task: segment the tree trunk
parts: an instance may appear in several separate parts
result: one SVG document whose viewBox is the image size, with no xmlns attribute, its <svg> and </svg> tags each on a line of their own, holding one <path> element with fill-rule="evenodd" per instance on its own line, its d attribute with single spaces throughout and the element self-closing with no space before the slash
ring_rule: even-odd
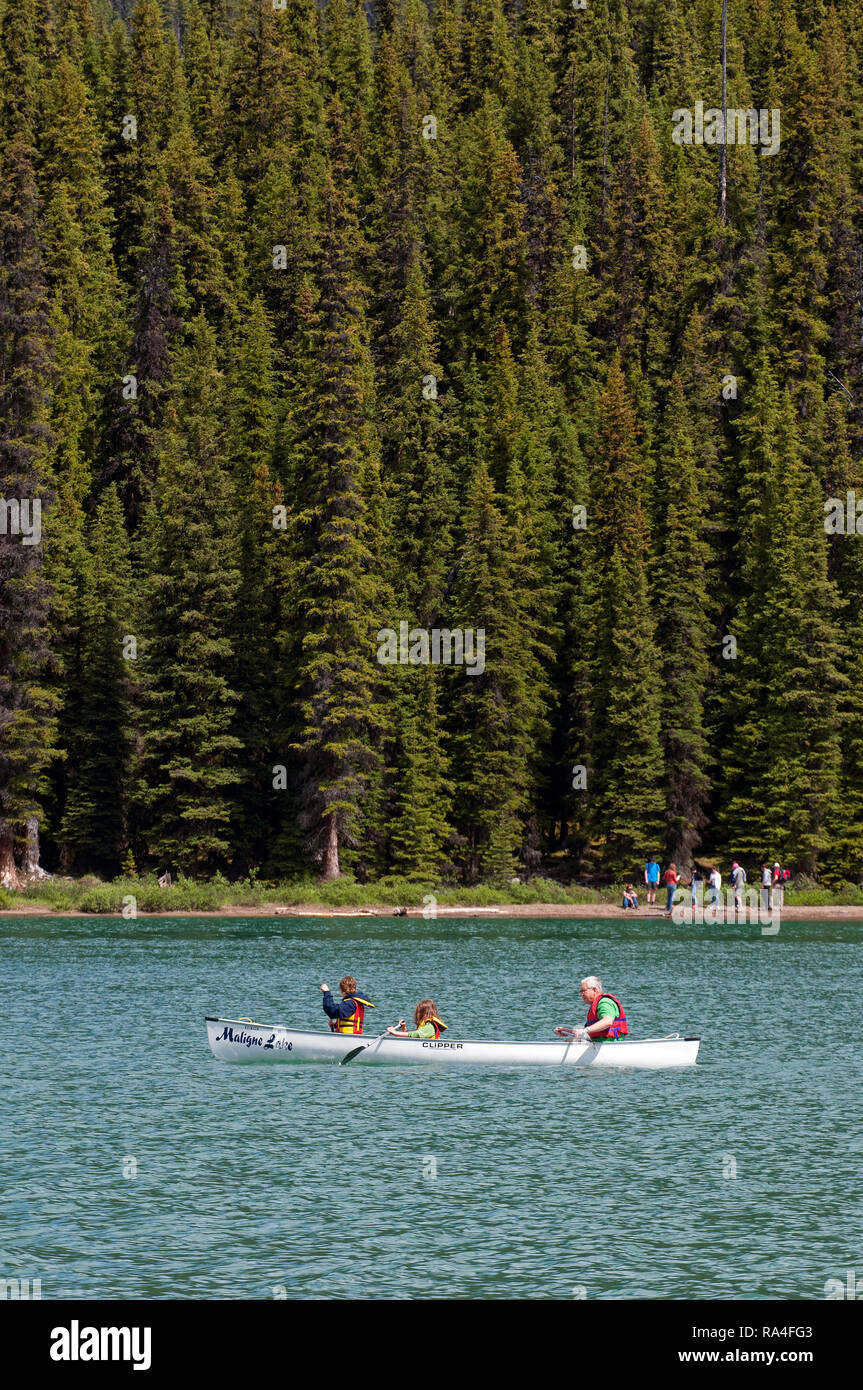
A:
<svg viewBox="0 0 863 1390">
<path fill-rule="evenodd" d="M 326 836 L 323 849 L 321 882 L 328 882 L 339 878 L 340 874 L 338 847 L 338 837 L 336 817 L 332 812 L 327 819 L 326 826 Z"/>
<path fill-rule="evenodd" d="M 3 821 L 0 825 L 0 886 L 13 891 L 18 891 L 24 886 L 14 859 L 14 834 L 12 828 L 7 822 Z"/>
<path fill-rule="evenodd" d="M 40 850 L 38 821 L 36 816 L 30 816 L 27 820 L 27 831 L 26 842 L 21 865 L 21 876 L 25 882 L 41 881 L 51 876 L 40 866 L 39 859 Z"/>
</svg>

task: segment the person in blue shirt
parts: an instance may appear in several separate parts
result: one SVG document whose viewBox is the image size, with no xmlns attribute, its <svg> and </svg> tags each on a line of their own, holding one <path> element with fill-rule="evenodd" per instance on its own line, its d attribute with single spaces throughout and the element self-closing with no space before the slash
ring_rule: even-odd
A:
<svg viewBox="0 0 863 1390">
<path fill-rule="evenodd" d="M 660 874 L 659 865 L 655 856 L 651 856 L 644 867 L 644 879 L 647 891 L 647 895 L 646 900 L 647 904 L 655 903 L 656 899 L 656 892 L 659 881 Z"/>
<path fill-rule="evenodd" d="M 357 1035 L 362 1035 L 365 1009 L 375 1007 L 364 995 L 359 992 L 356 978 L 347 975 L 340 981 L 339 988 L 342 998 L 337 1004 L 327 984 L 321 984 L 323 1010 L 328 1015 L 330 1029 L 335 1032 Z"/>
</svg>

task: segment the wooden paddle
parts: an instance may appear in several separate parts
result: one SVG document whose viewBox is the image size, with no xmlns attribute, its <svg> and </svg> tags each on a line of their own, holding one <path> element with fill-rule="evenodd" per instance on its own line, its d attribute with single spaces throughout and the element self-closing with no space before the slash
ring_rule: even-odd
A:
<svg viewBox="0 0 863 1390">
<path fill-rule="evenodd" d="M 368 1050 L 369 1044 L 363 1043 L 353 1049 L 340 1061 L 339 1065 L 346 1065 L 363 1051 Z M 385 1031 L 377 1041 L 376 1046 L 379 1047 L 381 1043 L 388 1035 Z"/>
</svg>

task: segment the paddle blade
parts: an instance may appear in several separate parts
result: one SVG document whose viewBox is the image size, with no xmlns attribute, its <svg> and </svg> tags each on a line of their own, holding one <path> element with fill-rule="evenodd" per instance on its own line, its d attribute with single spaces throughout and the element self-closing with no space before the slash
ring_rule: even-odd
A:
<svg viewBox="0 0 863 1390">
<path fill-rule="evenodd" d="M 339 1065 L 346 1065 L 350 1062 L 363 1051 L 366 1049 L 366 1043 L 357 1047 L 352 1050 L 342 1058 Z"/>
</svg>

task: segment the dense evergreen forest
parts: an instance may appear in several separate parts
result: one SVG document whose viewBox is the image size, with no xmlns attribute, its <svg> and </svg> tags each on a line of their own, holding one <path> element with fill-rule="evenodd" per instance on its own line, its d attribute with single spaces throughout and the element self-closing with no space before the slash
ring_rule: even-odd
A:
<svg viewBox="0 0 863 1390">
<path fill-rule="evenodd" d="M 651 850 L 685 865 L 712 853 L 769 854 L 827 880 L 863 879 L 863 543 L 855 530 L 857 495 L 863 505 L 863 27 L 858 0 L 727 0 L 669 0 L 66 0 L 0 0 L 0 876 L 8 886 L 36 871 L 36 835 L 46 869 L 111 876 L 130 868 L 277 877 L 310 872 L 495 882 L 516 873 L 617 874 Z M 768 114 L 780 145 L 699 139 L 699 108 L 722 108 L 723 74 L 727 106 Z M 695 136 L 679 143 L 680 111 L 695 112 Z"/>
</svg>

